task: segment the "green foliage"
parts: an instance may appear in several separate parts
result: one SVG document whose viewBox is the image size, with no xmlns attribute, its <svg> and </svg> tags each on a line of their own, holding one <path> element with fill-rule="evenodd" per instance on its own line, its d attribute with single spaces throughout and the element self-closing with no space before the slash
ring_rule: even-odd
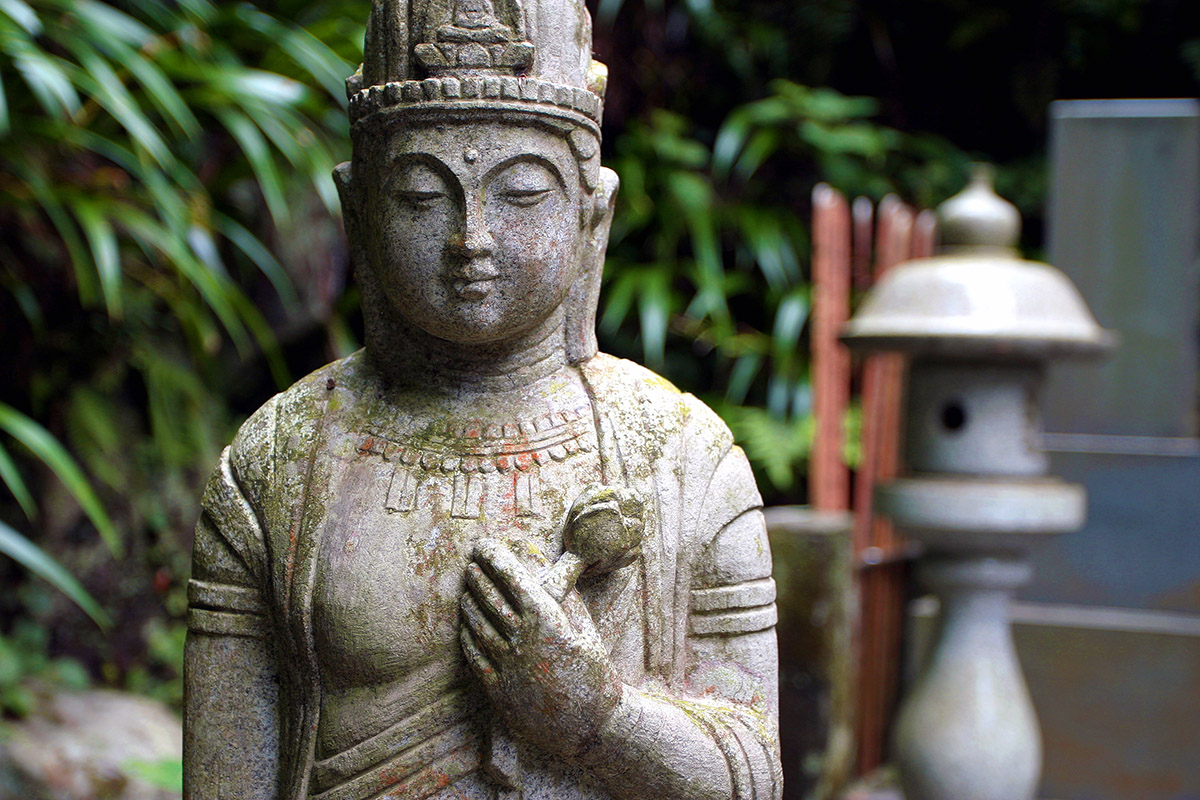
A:
<svg viewBox="0 0 1200 800">
<path fill-rule="evenodd" d="M 128 10 L 96 0 L 7 0 L 0 15 L 0 48 L 11 60 L 15 75 L 5 78 L 0 153 L 10 178 L 0 185 L 0 207 L 42 241 L 13 243 L 14 255 L 28 256 L 50 233 L 69 259 L 81 309 L 103 309 L 113 322 L 131 317 L 156 302 L 167 303 L 195 353 L 211 353 L 225 334 L 245 355 L 255 343 L 267 353 L 280 381 L 286 380 L 270 328 L 230 273 L 229 256 L 260 269 L 286 300 L 295 296 L 285 272 L 240 217 L 230 198 L 214 195 L 251 176 L 275 223 L 288 221 L 290 186 L 283 167 L 308 179 L 333 213 L 337 207 L 330 172 L 344 135 L 322 118 L 339 89 L 329 76 L 348 73 L 353 67 L 301 27 L 281 23 L 248 5 L 214 6 L 200 0 L 178 5 L 139 3 Z M 311 78 L 329 97 L 294 79 L 263 69 L 245 56 L 252 49 L 264 53 L 258 62 L 287 60 L 291 72 Z M 235 144 L 244 158 L 229 160 L 228 174 L 201 177 L 201 171 L 222 168 L 215 150 Z M 46 318 L 35 292 L 25 312 L 34 326 Z"/>
<path fill-rule="evenodd" d="M 780 494 L 795 493 L 812 441 L 806 333 L 812 291 L 804 271 L 810 247 L 805 203 L 818 176 L 848 194 L 879 198 L 894 192 L 927 206 L 960 188 L 970 159 L 949 143 L 932 136 L 907 134 L 876 122 L 877 102 L 780 80 L 771 83 L 768 97 L 735 108 L 721 124 L 710 151 L 684 117 L 658 109 L 629 125 L 616 140 L 611 164 L 623 179 L 609 253 L 601 332 L 615 342 L 640 340 L 641 358 L 684 385 L 702 391 L 729 424 L 763 479 Z M 707 355 L 703 373 L 695 373 L 696 353 Z"/>
<path fill-rule="evenodd" d="M 112 521 L 80 469 L 59 442 L 42 426 L 27 416 L 0 402 L 0 429 L 12 437 L 52 470 L 77 501 L 96 527 L 112 554 L 119 557 L 123 548 Z M 37 512 L 28 488 L 6 450 L 0 444 L 0 474 L 29 519 L 35 519 Z"/>
<path fill-rule="evenodd" d="M 107 614 L 77 580 L 56 561 L 22 535 L 0 521 L 0 552 L 15 560 L 65 594 L 91 617 L 102 629 L 111 626 L 111 620 Z"/>
<path fill-rule="evenodd" d="M 764 409 L 751 406 L 718 405 L 717 409 L 728 423 L 737 441 L 760 473 L 776 491 L 785 492 L 794 488 L 798 465 L 809 456 L 816 422 L 810 414 L 795 420 L 780 419 Z"/>
<path fill-rule="evenodd" d="M 126 690 L 149 696 L 175 707 L 181 707 L 183 700 L 183 664 L 186 626 L 181 620 L 153 618 L 146 623 L 144 634 L 147 649 L 145 663 L 132 666 L 126 673 L 124 683 Z"/>
<path fill-rule="evenodd" d="M 119 605 L 142 602 L 155 590 L 177 619 L 187 563 L 185 547 L 203 477 L 234 428 L 237 377 L 281 387 L 292 379 L 276 332 L 307 324 L 302 296 L 279 254 L 294 229 L 312 227 L 313 205 L 332 231 L 338 206 L 330 169 L 348 153 L 343 81 L 359 61 L 367 3 L 297 2 L 217 4 L 202 0 L 5 0 L 0 3 L 0 221 L 7 233 L 0 245 L 0 315 L 14 347 L 0 354 L 0 367 L 17 379 L 0 389 L 0 478 L 25 522 L 3 515 L 0 550 L 58 588 L 100 622 Z M 143 684 L 177 702 L 183 625 L 158 618 L 146 626 L 147 656 L 121 659 L 123 670 L 104 669 L 109 679 Z M 91 578 L 111 586 L 103 607 L 52 557 L 84 519 L 97 530 L 114 562 L 85 558 Z"/>
<path fill-rule="evenodd" d="M 687 389 L 699 393 L 722 414 L 747 452 L 770 501 L 799 501 L 812 434 L 807 331 L 811 294 L 808 271 L 810 196 L 817 181 L 826 181 L 850 197 L 895 194 L 919 207 L 931 207 L 962 187 L 971 157 L 944 138 L 886 124 L 882 101 L 807 84 L 824 78 L 833 67 L 835 50 L 862 26 L 864 5 L 853 0 L 828 0 L 783 4 L 760 0 L 708 0 L 672 5 L 628 0 L 600 2 L 596 25 L 603 43 L 618 18 L 644 32 L 632 59 L 611 58 L 617 92 L 623 79 L 639 85 L 635 99 L 616 97 L 616 105 L 652 101 L 632 111 L 610 143 L 607 161 L 622 177 L 609 255 L 600 329 L 604 346 L 644 361 Z M 687 29 L 688 47 L 675 50 L 652 37 L 661 26 Z M 622 63 L 637 65 L 616 77 Z M 850 441 L 847 458 L 857 456 Z"/>
<path fill-rule="evenodd" d="M 128 761 L 123 766 L 128 772 L 153 787 L 178 795 L 183 792 L 182 761 L 178 759 L 166 759 L 153 762 L 141 761 Z"/>
<path fill-rule="evenodd" d="M 930 207 L 962 187 L 970 156 L 947 141 L 931 134 L 906 133 L 878 123 L 879 102 L 869 97 L 848 97 L 828 88 L 811 88 L 784 80 L 774 80 L 767 97 L 735 109 L 720 128 L 714 147 L 713 172 L 740 182 L 749 182 L 770 158 L 784 158 L 794 162 L 815 163 L 821 179 L 849 196 L 863 195 L 877 200 L 890 193 L 897 194 L 921 207 Z"/>
<path fill-rule="evenodd" d="M 24 446 L 51 469 L 91 519 L 115 556 L 121 552 L 121 543 L 112 522 L 89 483 L 76 463 L 54 437 L 39 424 L 7 405 L 0 403 L 0 429 Z M 51 557 L 11 527 L 0 521 L 0 551 L 59 589 L 81 608 L 102 628 L 112 623 L 107 614 L 77 580 Z M 37 519 L 38 510 L 30 490 L 7 449 L 0 442 L 0 479 L 7 486 L 29 521 Z"/>
</svg>

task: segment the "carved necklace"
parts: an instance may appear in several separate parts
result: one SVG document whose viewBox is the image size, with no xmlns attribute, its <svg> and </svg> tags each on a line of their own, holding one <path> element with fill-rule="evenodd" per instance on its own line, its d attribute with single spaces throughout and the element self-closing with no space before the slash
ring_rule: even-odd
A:
<svg viewBox="0 0 1200 800">
<path fill-rule="evenodd" d="M 455 423 L 411 441 L 397 441 L 377 432 L 366 433 L 358 448 L 360 456 L 376 455 L 395 465 L 385 504 L 389 512 L 407 513 L 415 509 L 418 491 L 428 481 L 440 482 L 452 477 L 453 487 L 451 517 L 475 520 L 481 516 L 489 476 L 506 477 L 514 483 L 517 516 L 540 516 L 538 505 L 538 468 L 552 461 L 563 461 L 580 452 L 592 452 L 597 445 L 589 406 L 576 409 L 550 413 L 533 419 L 501 424 L 475 421 L 465 424 Z"/>
</svg>

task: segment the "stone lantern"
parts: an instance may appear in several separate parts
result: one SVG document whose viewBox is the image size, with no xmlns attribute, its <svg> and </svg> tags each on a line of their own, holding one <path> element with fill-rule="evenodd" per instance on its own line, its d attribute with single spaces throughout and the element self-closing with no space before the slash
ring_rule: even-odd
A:
<svg viewBox="0 0 1200 800">
<path fill-rule="evenodd" d="M 1030 800 L 1036 791 L 1041 767 L 1041 742 L 1035 713 L 1015 654 L 1009 620 L 1010 595 L 1031 577 L 1026 552 L 1039 540 L 1078 529 L 1085 519 L 1085 489 L 1047 476 L 1047 458 L 1040 448 L 1041 430 L 1038 395 L 1046 363 L 1053 358 L 1096 355 L 1111 347 L 1112 336 L 1098 325 L 1070 280 L 1050 265 L 1020 259 L 1016 249 L 1021 221 L 1016 209 L 993 192 L 991 167 L 980 165 L 967 188 L 938 208 L 942 244 L 938 255 L 897 265 L 869 294 L 842 334 L 844 341 L 857 352 L 897 351 L 909 356 L 904 477 L 877 489 L 876 507 L 923 548 L 916 577 L 937 595 L 941 605 L 936 637 L 924 671 L 901 706 L 894 735 L 895 754 L 907 800 Z"/>
</svg>

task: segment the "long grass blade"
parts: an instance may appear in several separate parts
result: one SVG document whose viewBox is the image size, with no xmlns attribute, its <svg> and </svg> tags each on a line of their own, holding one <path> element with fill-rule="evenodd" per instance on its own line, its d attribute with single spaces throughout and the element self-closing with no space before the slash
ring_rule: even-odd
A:
<svg viewBox="0 0 1200 800">
<path fill-rule="evenodd" d="M 100 291 L 95 271 L 77 227 L 48 180 L 41 174 L 33 170 L 23 170 L 23 175 L 35 199 L 49 218 L 67 250 L 74 270 L 76 285 L 81 304 L 86 307 L 91 307 L 99 301 Z"/>
<path fill-rule="evenodd" d="M 729 377 L 725 398 L 728 402 L 739 405 L 745 402 L 746 397 L 753 382 L 760 371 L 763 360 L 761 354 L 750 352 L 739 357 L 735 362 Z"/>
<path fill-rule="evenodd" d="M 84 70 L 78 77 L 79 84 L 87 90 L 98 103 L 107 110 L 138 144 L 148 152 L 160 166 L 167 167 L 173 159 L 168 148 L 152 122 L 148 119 L 110 64 L 87 45 L 83 38 L 65 39 Z"/>
<path fill-rule="evenodd" d="M 141 22 L 109 4 L 92 0 L 72 0 L 71 8 L 87 26 L 96 33 L 95 41 L 101 42 L 105 40 L 118 41 L 136 47 L 144 47 L 152 41 L 158 38 L 155 32 Z"/>
<path fill-rule="evenodd" d="M 0 551 L 12 558 L 62 592 L 92 618 L 101 629 L 106 630 L 112 626 L 112 620 L 99 604 L 71 574 L 47 554 L 14 529 L 0 521 Z"/>
<path fill-rule="evenodd" d="M 244 354 L 250 351 L 250 339 L 240 318 L 228 299 L 228 281 L 206 267 L 186 245 L 171 231 L 164 228 L 158 221 L 131 206 L 113 210 L 115 219 L 125 228 L 147 246 L 159 252 L 196 288 L 206 303 L 221 321 L 238 351 Z"/>
<path fill-rule="evenodd" d="M 0 429 L 27 448 L 38 458 L 49 467 L 72 495 L 95 526 L 114 557 L 119 557 L 123 554 L 124 548 L 114 524 L 80 468 L 63 447 L 47 430 L 32 419 L 6 404 L 0 403 Z"/>
<path fill-rule="evenodd" d="M 799 338 L 804 325 L 808 318 L 810 308 L 807 287 L 795 287 L 781 302 L 775 316 L 772 339 L 773 355 L 777 360 L 783 360 L 794 356 L 798 349 Z"/>
<path fill-rule="evenodd" d="M 11 126 L 7 98 L 7 94 L 2 77 L 0 74 L 0 137 L 7 134 L 11 131 Z"/>
<path fill-rule="evenodd" d="M 285 306 L 294 307 L 299 301 L 293 282 L 277 259 L 256 236 L 235 220 L 222 214 L 217 214 L 214 219 L 218 231 L 252 261 L 270 282 Z"/>
<path fill-rule="evenodd" d="M 638 306 L 644 356 L 648 364 L 658 366 L 664 362 L 666 338 L 670 314 L 670 303 L 669 276 L 661 271 L 655 270 L 645 272 L 645 279 L 641 284 Z"/>
<path fill-rule="evenodd" d="M 60 64 L 64 62 L 43 52 L 31 41 L 7 35 L 0 45 L 13 62 L 45 113 L 53 117 L 72 117 L 80 111 L 81 103 L 78 94 Z"/>
<path fill-rule="evenodd" d="M 192 137 L 199 135 L 201 126 L 183 98 L 164 74 L 154 63 L 134 51 L 129 50 L 123 63 L 137 79 L 167 119 L 185 136 Z"/>
<path fill-rule="evenodd" d="M 0 0 L 0 12 L 5 14 L 22 28 L 31 36 L 35 37 L 41 35 L 43 28 L 39 17 L 34 9 L 22 0 Z"/>
<path fill-rule="evenodd" d="M 7 449 L 0 445 L 0 479 L 6 484 L 27 518 L 31 521 L 37 518 L 38 510 L 32 495 Z"/>
<path fill-rule="evenodd" d="M 259 345 L 266 359 L 273 378 L 280 390 L 286 388 L 292 380 L 276 336 L 264 317 L 242 292 L 230 283 L 229 301 L 239 312 L 242 319 Z"/>
<path fill-rule="evenodd" d="M 80 200 L 74 203 L 72 207 L 88 242 L 95 262 L 102 292 L 110 317 L 117 319 L 123 315 L 123 304 L 121 288 L 122 275 L 117 238 L 111 223 L 104 215 L 97 203 Z"/>
<path fill-rule="evenodd" d="M 260 187 L 269 210 L 277 225 L 281 224 L 288 219 L 288 212 L 283 185 L 265 138 L 254 123 L 243 114 L 229 110 L 215 112 L 224 126 L 237 142 L 247 157 Z"/>
<path fill-rule="evenodd" d="M 604 310 L 599 323 L 600 330 L 606 334 L 615 334 L 627 317 L 640 287 L 637 273 L 631 268 L 623 265 L 614 270 L 615 278 L 606 288 Z"/>
<path fill-rule="evenodd" d="M 668 183 L 672 196 L 681 208 L 686 221 L 696 262 L 699 291 L 693 305 L 693 310 L 701 310 L 705 316 L 711 316 L 715 323 L 732 332 L 732 322 L 725 295 L 725 276 L 716 229 L 717 213 L 715 197 L 711 187 L 705 179 L 696 173 L 680 171 L 670 175 Z"/>
<path fill-rule="evenodd" d="M 237 8 L 236 16 L 248 25 L 278 43 L 288 56 L 311 75 L 332 96 L 344 106 L 346 102 L 344 91 L 345 76 L 354 70 L 351 64 L 345 61 L 324 43 L 302 28 L 289 26 L 248 5 L 242 5 Z"/>
</svg>

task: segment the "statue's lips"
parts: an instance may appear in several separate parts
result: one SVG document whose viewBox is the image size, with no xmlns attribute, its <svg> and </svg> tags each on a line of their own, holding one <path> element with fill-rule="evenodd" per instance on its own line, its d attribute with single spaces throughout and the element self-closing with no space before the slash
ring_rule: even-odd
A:
<svg viewBox="0 0 1200 800">
<path fill-rule="evenodd" d="M 489 257 L 479 259 L 473 260 L 451 273 L 450 277 L 453 290 L 459 298 L 467 300 L 481 300 L 491 292 L 494 283 L 501 273 Z"/>
<path fill-rule="evenodd" d="M 456 295 L 462 299 L 469 300 L 481 300 L 489 294 L 495 281 L 495 278 L 480 278 L 482 279 L 470 280 L 461 279 L 453 281 L 453 287 Z"/>
</svg>

